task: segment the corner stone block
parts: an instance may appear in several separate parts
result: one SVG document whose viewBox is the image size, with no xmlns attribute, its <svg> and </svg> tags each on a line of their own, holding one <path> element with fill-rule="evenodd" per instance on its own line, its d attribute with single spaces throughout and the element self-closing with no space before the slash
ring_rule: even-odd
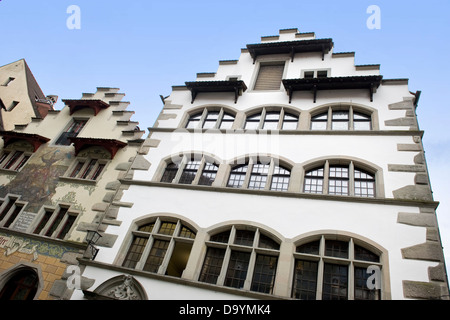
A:
<svg viewBox="0 0 450 320">
<path fill-rule="evenodd" d="M 423 299 L 438 300 L 443 299 L 448 300 L 448 292 L 443 284 L 435 283 L 420 282 L 410 281 L 403 281 L 403 286 L 404 296 L 407 298 L 419 299 Z"/>
<path fill-rule="evenodd" d="M 410 247 L 401 249 L 403 258 L 406 259 L 424 260 L 441 262 L 445 260 L 444 259 L 441 246 L 436 242 L 427 241 L 425 243 Z"/>
</svg>

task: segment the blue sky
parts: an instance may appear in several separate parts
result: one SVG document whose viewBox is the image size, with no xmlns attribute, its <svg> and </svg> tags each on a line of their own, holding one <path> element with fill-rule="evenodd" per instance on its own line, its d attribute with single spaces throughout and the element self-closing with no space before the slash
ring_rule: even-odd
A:
<svg viewBox="0 0 450 320">
<path fill-rule="evenodd" d="M 448 128 L 449 108 L 447 76 L 450 70 L 448 59 L 450 22 L 450 0 L 406 1 L 347 0 L 243 1 L 230 0 L 226 1 L 172 1 L 60 0 L 48 1 L 0 0 L 0 27 L 2 31 L 2 49 L 0 53 L 0 66 L 25 58 L 45 94 L 55 94 L 60 97 L 56 109 L 62 108 L 61 99 L 77 99 L 84 92 L 95 92 L 97 87 L 118 87 L 126 95 L 125 100 L 131 101 L 130 110 L 137 111 L 132 120 L 140 121 L 141 130 L 152 126 L 163 105 L 158 95 L 168 96 L 171 91 L 171 86 L 194 80 L 197 72 L 216 72 L 219 60 L 237 59 L 246 44 L 259 42 L 261 36 L 276 35 L 279 29 L 298 28 L 300 32 L 315 32 L 317 38 L 333 38 L 335 52 L 356 51 L 356 64 L 381 64 L 381 74 L 386 78 L 409 78 L 410 91 L 422 91 L 417 113 L 421 129 L 425 131 L 424 143 L 435 201 L 440 201 L 438 216 L 446 259 L 450 262 L 450 170 L 447 164 L 450 153 L 450 137 Z M 381 29 L 367 29 L 366 22 L 370 15 L 366 11 L 370 5 L 377 5 L 381 11 Z M 81 11 L 80 29 L 67 29 L 66 20 L 71 16 L 66 11 L 70 5 L 77 5 Z"/>
</svg>

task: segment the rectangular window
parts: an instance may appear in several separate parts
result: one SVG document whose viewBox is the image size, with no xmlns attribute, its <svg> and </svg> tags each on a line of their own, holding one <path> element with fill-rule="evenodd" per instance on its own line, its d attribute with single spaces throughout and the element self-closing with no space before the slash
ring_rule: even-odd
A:
<svg viewBox="0 0 450 320">
<path fill-rule="evenodd" d="M 307 193 L 322 194 L 323 188 L 324 173 L 323 175 L 324 170 L 323 167 L 318 169 L 312 170 L 306 173 L 305 177 L 304 192 Z"/>
<path fill-rule="evenodd" d="M 39 234 L 43 229 L 47 223 L 50 219 L 53 213 L 53 211 L 45 210 L 43 217 L 42 216 L 41 220 L 38 225 L 35 229 L 33 233 L 35 234 Z"/>
<path fill-rule="evenodd" d="M 152 247 L 146 262 L 144 266 L 143 270 L 146 271 L 157 273 L 160 266 L 161 266 L 169 245 L 169 241 L 167 241 L 155 239 Z"/>
<path fill-rule="evenodd" d="M 248 167 L 246 164 L 245 166 L 241 166 L 234 169 L 232 169 L 227 186 L 230 187 L 238 188 L 242 187 L 243 184 L 245 179 L 246 173 Z"/>
<path fill-rule="evenodd" d="M 10 216 L 7 221 L 4 225 L 5 228 L 8 228 L 16 218 L 20 212 L 22 210 L 23 206 L 19 205 L 16 204 L 14 210 Z"/>
<path fill-rule="evenodd" d="M 78 135 L 81 131 L 87 122 L 87 120 L 74 120 L 71 124 L 66 130 L 67 131 L 63 132 L 56 142 L 57 145 L 70 145 L 71 143 L 69 138 L 78 136 Z"/>
<path fill-rule="evenodd" d="M 326 263 L 324 264 L 323 287 L 323 294 L 322 296 L 323 300 L 348 300 L 348 266 Z"/>
<path fill-rule="evenodd" d="M 97 180 L 106 166 L 105 164 L 96 159 L 92 159 L 87 161 L 85 160 L 80 160 L 75 166 L 71 172 L 70 171 L 69 177 L 74 178 L 89 180 Z"/>
<path fill-rule="evenodd" d="M 259 254 L 258 253 L 256 260 L 251 287 L 251 291 L 261 292 L 264 293 L 271 294 L 273 289 L 275 278 L 275 273 L 277 266 L 277 257 Z"/>
<path fill-rule="evenodd" d="M 313 261 L 296 260 L 294 277 L 293 294 L 294 298 L 298 299 L 307 300 L 315 300 L 316 298 L 317 283 L 318 269 L 318 263 Z"/>
<path fill-rule="evenodd" d="M 122 266 L 128 268 L 135 268 L 141 257 L 145 247 L 148 241 L 148 238 L 141 237 L 135 236 L 126 256 Z"/>
<path fill-rule="evenodd" d="M 354 290 L 355 300 L 381 300 L 381 293 L 379 289 L 369 289 L 367 285 L 367 281 L 371 274 L 367 272 L 367 268 L 355 267 L 354 271 L 355 277 L 354 286 Z"/>
<path fill-rule="evenodd" d="M 46 233 L 45 236 L 51 237 L 56 229 L 57 229 L 59 225 L 63 219 L 68 210 L 67 208 L 60 208 L 60 209 L 57 215 L 52 223 L 50 227 Z"/>
<path fill-rule="evenodd" d="M 329 176 L 329 189 L 328 193 L 335 195 L 348 195 L 349 191 L 349 172 L 348 167 L 330 167 Z"/>
<path fill-rule="evenodd" d="M 230 287 L 242 289 L 247 275 L 248 268 L 250 257 L 250 253 L 246 252 L 232 251 L 231 253 L 230 260 L 227 271 L 224 285 Z"/>
<path fill-rule="evenodd" d="M 206 162 L 203 170 L 198 184 L 200 185 L 204 185 L 211 186 L 214 181 L 217 174 L 218 168 L 219 167 L 214 164 Z"/>
<path fill-rule="evenodd" d="M 180 184 L 191 184 L 193 180 L 194 180 L 198 169 L 199 169 L 201 161 L 195 160 L 191 160 L 186 164 L 179 181 Z"/>
<path fill-rule="evenodd" d="M 214 284 L 216 284 L 221 271 L 222 266 L 225 254 L 225 249 L 210 247 L 208 247 L 205 259 L 200 276 L 199 281 Z"/>
<path fill-rule="evenodd" d="M 263 190 L 265 187 L 267 181 L 267 177 L 269 169 L 269 165 L 265 164 L 254 164 L 252 170 L 251 174 L 248 188 L 250 189 Z"/>
<path fill-rule="evenodd" d="M 254 90 L 278 90 L 280 89 L 284 68 L 284 62 L 279 63 L 260 64 L 259 72 L 256 80 Z"/>
<path fill-rule="evenodd" d="M 74 215 L 68 215 L 68 216 L 64 225 L 59 233 L 56 237 L 56 238 L 60 239 L 64 239 L 64 238 L 67 234 L 74 223 L 76 218 L 76 216 Z"/>
</svg>

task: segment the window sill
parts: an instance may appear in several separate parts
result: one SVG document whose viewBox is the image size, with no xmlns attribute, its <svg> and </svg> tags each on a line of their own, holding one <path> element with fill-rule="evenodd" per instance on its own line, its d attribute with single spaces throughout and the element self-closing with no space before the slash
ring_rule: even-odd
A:
<svg viewBox="0 0 450 320">
<path fill-rule="evenodd" d="M 76 178 L 68 177 L 64 176 L 60 176 L 59 179 L 61 181 L 69 182 L 74 183 L 84 184 L 91 185 L 95 185 L 97 184 L 97 180 L 93 180 Z"/>
</svg>

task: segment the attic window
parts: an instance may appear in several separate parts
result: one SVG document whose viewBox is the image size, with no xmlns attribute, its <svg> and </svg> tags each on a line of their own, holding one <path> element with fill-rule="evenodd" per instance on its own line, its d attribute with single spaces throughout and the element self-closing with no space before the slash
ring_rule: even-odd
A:
<svg viewBox="0 0 450 320">
<path fill-rule="evenodd" d="M 4 86 L 8 86 L 8 84 L 14 80 L 16 79 L 12 77 L 10 77 L 1 85 Z"/>
<path fill-rule="evenodd" d="M 259 70 L 258 76 L 255 83 L 254 90 L 280 90 L 281 82 L 283 74 L 285 62 L 278 62 L 277 63 L 261 64 Z"/>
</svg>

